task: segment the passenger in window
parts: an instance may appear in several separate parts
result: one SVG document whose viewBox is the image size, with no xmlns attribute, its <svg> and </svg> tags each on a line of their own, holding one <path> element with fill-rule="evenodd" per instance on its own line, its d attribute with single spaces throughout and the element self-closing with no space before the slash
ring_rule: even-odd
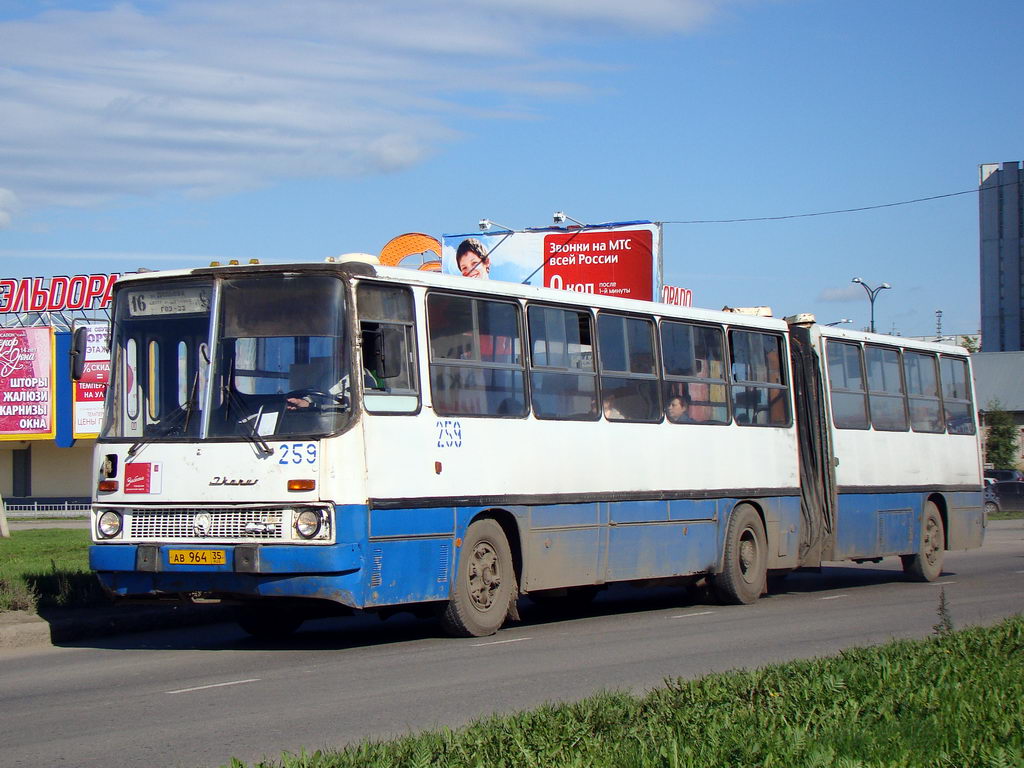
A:
<svg viewBox="0 0 1024 768">
<path fill-rule="evenodd" d="M 477 238 L 467 238 L 458 247 L 456 253 L 456 263 L 463 276 L 480 279 L 489 279 L 490 261 L 487 249 Z"/>
<path fill-rule="evenodd" d="M 679 395 L 675 395 L 670 398 L 666 407 L 666 415 L 669 421 L 676 423 L 696 423 L 690 414 L 690 408 L 691 402 L 688 394 L 684 393 Z"/>
<path fill-rule="evenodd" d="M 606 419 L 613 420 L 624 420 L 625 417 L 616 404 L 614 396 L 611 394 L 605 394 L 603 401 L 603 412 Z"/>
<path fill-rule="evenodd" d="M 633 354 L 630 359 L 630 370 L 635 373 L 654 373 L 655 369 L 654 364 L 654 358 L 651 353 L 643 352 Z"/>
</svg>

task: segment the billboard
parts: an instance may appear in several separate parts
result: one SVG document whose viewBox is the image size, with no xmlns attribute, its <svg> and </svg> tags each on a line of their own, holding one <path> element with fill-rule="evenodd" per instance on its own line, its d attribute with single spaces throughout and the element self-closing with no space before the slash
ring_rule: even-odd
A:
<svg viewBox="0 0 1024 768">
<path fill-rule="evenodd" d="M 73 435 L 75 439 L 96 437 L 100 430 L 103 413 L 103 403 L 109 378 L 109 348 L 110 326 L 105 323 L 76 325 L 76 328 L 85 328 L 86 339 L 83 372 L 80 380 L 73 382 Z"/>
<path fill-rule="evenodd" d="M 54 364 L 55 350 L 53 329 L 49 327 L 0 328 L 0 440 L 51 439 L 55 437 L 56 425 L 54 414 Z"/>
<path fill-rule="evenodd" d="M 661 225 L 644 221 L 569 228 L 528 229 L 520 232 L 509 232 L 443 235 L 442 273 L 506 281 L 573 291 L 652 301 L 658 296 L 661 279 Z"/>
</svg>

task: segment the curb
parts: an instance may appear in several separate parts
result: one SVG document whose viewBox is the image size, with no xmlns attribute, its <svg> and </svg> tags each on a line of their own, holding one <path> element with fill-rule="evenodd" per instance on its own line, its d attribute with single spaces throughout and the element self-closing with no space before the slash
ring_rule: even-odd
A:
<svg viewBox="0 0 1024 768">
<path fill-rule="evenodd" d="M 104 605 L 93 608 L 62 609 L 49 611 L 43 616 L 23 611 L 13 611 L 0 614 L 0 648 L 8 649 L 13 648 L 41 647 L 70 643 L 122 634 L 211 624 L 233 621 L 236 615 L 235 606 L 182 604 L 173 603 L 164 605 Z"/>
<path fill-rule="evenodd" d="M 0 648 L 23 648 L 51 644 L 50 626 L 39 616 L 22 611 L 14 611 L 0 615 Z"/>
</svg>

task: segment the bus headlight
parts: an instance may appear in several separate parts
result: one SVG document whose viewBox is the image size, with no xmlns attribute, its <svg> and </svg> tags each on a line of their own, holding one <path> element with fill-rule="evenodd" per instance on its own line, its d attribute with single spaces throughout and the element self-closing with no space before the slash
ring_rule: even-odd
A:
<svg viewBox="0 0 1024 768">
<path fill-rule="evenodd" d="M 323 524 L 323 519 L 320 511 L 309 509 L 305 509 L 298 512 L 294 520 L 294 526 L 296 531 L 302 538 L 311 539 L 315 537 L 320 531 Z"/>
<path fill-rule="evenodd" d="M 122 527 L 122 517 L 118 512 L 111 510 L 105 510 L 99 517 L 97 521 L 97 531 L 102 538 L 112 538 L 120 534 Z"/>
</svg>

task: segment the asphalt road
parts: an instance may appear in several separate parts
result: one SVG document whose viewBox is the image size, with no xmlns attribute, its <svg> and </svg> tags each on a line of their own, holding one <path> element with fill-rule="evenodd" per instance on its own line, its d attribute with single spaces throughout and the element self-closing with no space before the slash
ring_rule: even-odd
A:
<svg viewBox="0 0 1024 768">
<path fill-rule="evenodd" d="M 644 690 L 674 676 L 695 677 L 713 671 L 835 653 L 842 648 L 929 635 L 938 621 L 937 605 L 943 589 L 954 625 L 990 624 L 1024 609 L 1024 521 L 994 522 L 981 551 L 948 553 L 944 575 L 932 585 L 904 581 L 896 557 L 876 564 L 828 566 L 822 574 L 792 574 L 777 592 L 748 607 L 695 604 L 679 591 L 617 589 L 604 594 L 585 612 L 570 617 L 541 614 L 523 599 L 523 620 L 491 638 L 454 640 L 440 636 L 436 623 L 397 617 L 383 623 L 373 617 L 311 621 L 287 643 L 271 645 L 254 642 L 232 626 L 147 633 L 58 648 L 0 651 L 0 766 L 218 766 L 234 756 L 247 761 L 371 738 L 381 738 L 444 725 L 456 726 L 488 714 L 530 708 L 546 701 L 579 698 L 603 689 Z"/>
</svg>

